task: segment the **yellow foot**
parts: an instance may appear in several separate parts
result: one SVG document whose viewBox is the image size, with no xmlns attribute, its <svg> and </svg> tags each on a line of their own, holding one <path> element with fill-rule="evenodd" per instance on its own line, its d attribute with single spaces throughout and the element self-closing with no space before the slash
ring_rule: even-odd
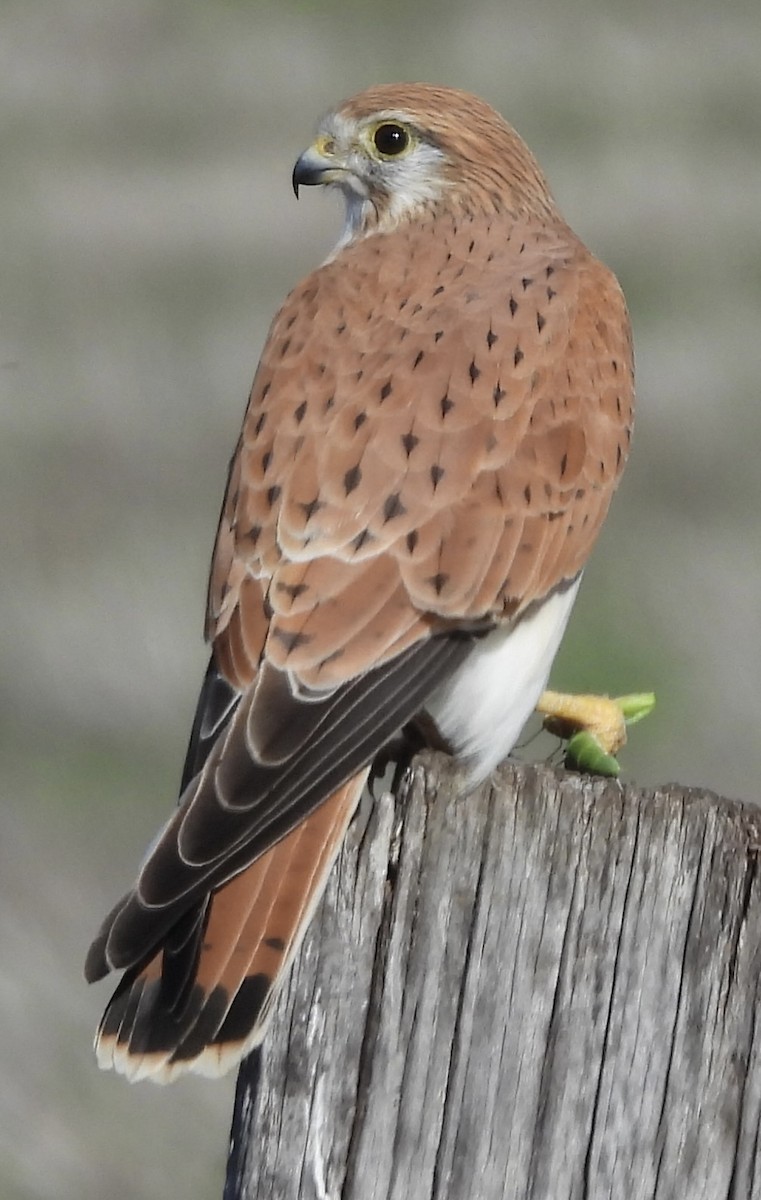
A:
<svg viewBox="0 0 761 1200">
<path fill-rule="evenodd" d="M 542 694 L 537 705 L 537 711 L 544 716 L 544 727 L 550 732 L 567 741 L 566 754 L 566 765 L 575 769 L 608 776 L 618 776 L 620 767 L 614 755 L 627 742 L 626 725 L 640 720 L 651 711 L 655 703 L 654 693 L 641 693 L 616 698 L 594 695 L 572 695 L 547 691 Z"/>
</svg>

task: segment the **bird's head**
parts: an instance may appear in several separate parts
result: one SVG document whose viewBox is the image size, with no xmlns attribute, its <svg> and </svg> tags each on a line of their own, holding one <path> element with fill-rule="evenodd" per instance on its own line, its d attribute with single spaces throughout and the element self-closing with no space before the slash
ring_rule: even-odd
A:
<svg viewBox="0 0 761 1200">
<path fill-rule="evenodd" d="M 305 185 L 325 185 L 341 189 L 346 202 L 345 244 L 369 232 L 388 232 L 404 222 L 444 207 L 454 211 L 550 216 L 555 210 L 547 185 L 533 156 L 514 130 L 488 104 L 473 95 L 454 89 L 421 84 L 378 85 L 344 102 L 323 117 L 312 145 L 299 157 L 293 172 L 294 191 Z"/>
</svg>

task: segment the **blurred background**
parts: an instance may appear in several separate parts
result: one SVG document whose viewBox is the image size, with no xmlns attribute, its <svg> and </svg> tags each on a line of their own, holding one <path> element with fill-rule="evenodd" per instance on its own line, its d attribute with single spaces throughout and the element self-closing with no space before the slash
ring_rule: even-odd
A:
<svg viewBox="0 0 761 1200">
<path fill-rule="evenodd" d="M 750 800 L 757 798 L 761 591 L 759 531 L 761 212 L 761 20 L 756 0 L 720 6 L 700 0 L 608 0 L 436 0 L 336 3 L 237 0 L 5 0 L 0 9 L 0 460 L 3 624 L 0 687 L 3 784 L 0 848 L 0 1195 L 53 1200 L 220 1196 L 234 1082 L 189 1081 L 165 1091 L 98 1073 L 88 1046 L 109 985 L 86 989 L 80 970 L 86 947 L 106 909 L 131 881 L 140 855 L 173 801 L 205 656 L 201 638 L 206 572 L 228 462 L 268 321 L 290 287 L 329 252 L 341 223 L 337 198 L 309 192 L 296 207 L 289 173 L 323 109 L 372 82 L 419 78 L 477 90 L 509 117 L 534 149 L 572 226 L 617 273 L 630 300 L 637 349 L 639 412 L 632 462 L 588 574 L 552 681 L 557 687 L 657 691 L 657 713 L 634 731 L 623 759 L 626 777 L 647 785 L 677 780 Z"/>
</svg>

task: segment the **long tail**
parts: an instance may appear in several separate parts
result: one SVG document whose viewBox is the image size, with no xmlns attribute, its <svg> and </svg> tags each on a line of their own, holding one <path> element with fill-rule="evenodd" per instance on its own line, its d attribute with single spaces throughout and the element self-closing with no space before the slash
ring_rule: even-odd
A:
<svg viewBox="0 0 761 1200">
<path fill-rule="evenodd" d="M 126 972 L 104 1013 L 94 1042 L 100 1066 L 113 1068 L 133 1081 L 147 1077 L 164 1084 L 187 1071 L 215 1077 L 224 1074 L 261 1041 L 279 988 L 324 889 L 331 868 L 357 806 L 367 775 L 366 769 L 343 786 L 270 850 L 211 896 L 201 925 L 197 920 L 186 936 L 192 956 L 182 987 L 178 993 L 176 963 L 169 970 L 169 948 L 160 950 L 144 967 Z"/>
</svg>

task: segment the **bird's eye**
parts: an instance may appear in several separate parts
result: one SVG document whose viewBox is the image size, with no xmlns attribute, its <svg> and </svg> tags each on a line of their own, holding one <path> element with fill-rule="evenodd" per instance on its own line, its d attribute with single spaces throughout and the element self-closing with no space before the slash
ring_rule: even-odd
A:
<svg viewBox="0 0 761 1200">
<path fill-rule="evenodd" d="M 405 128 L 395 123 L 387 122 L 378 126 L 373 135 L 373 143 L 376 149 L 382 156 L 387 158 L 399 156 L 408 148 L 410 140 L 409 134 Z"/>
</svg>

